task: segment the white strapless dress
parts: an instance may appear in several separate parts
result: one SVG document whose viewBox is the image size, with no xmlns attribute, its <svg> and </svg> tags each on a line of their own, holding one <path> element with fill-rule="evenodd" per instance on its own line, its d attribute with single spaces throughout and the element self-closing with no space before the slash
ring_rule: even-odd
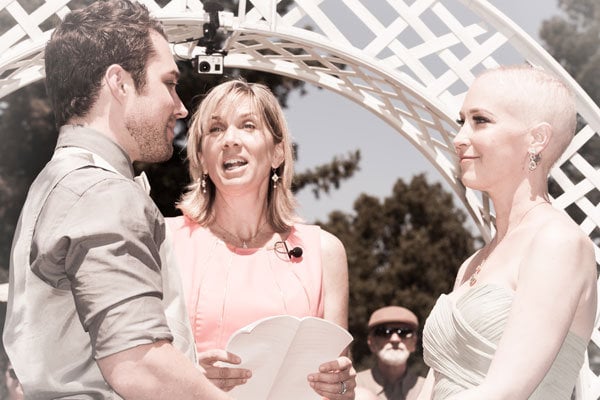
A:
<svg viewBox="0 0 600 400">
<path fill-rule="evenodd" d="M 492 285 L 484 285 L 473 288 L 455 300 L 444 294 L 440 296 L 425 324 L 423 335 L 424 362 L 435 371 L 436 380 L 432 399 L 441 400 L 479 384 L 485 376 L 505 327 L 514 294 L 506 288 Z M 575 334 L 569 332 L 551 368 L 529 400 L 569 400 L 584 360 L 587 342 Z"/>
</svg>

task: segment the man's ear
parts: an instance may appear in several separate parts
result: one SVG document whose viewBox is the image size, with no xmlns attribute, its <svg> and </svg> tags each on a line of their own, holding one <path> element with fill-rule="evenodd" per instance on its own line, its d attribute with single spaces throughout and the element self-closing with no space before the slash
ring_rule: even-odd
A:
<svg viewBox="0 0 600 400">
<path fill-rule="evenodd" d="M 529 148 L 534 154 L 538 154 L 542 152 L 548 145 L 553 134 L 553 129 L 551 125 L 546 122 L 542 122 L 533 127 L 530 131 L 530 141 Z"/>
<path fill-rule="evenodd" d="M 367 338 L 367 343 L 370 350 L 373 354 L 377 353 L 378 349 L 376 348 L 375 347 L 372 341 L 372 339 L 371 335 L 368 335 Z"/>
<path fill-rule="evenodd" d="M 120 99 L 124 98 L 130 89 L 133 84 L 130 76 L 128 72 L 123 69 L 120 65 L 116 64 L 111 64 L 107 69 L 105 73 L 104 79 L 107 87 L 110 92 L 115 99 Z"/>
</svg>

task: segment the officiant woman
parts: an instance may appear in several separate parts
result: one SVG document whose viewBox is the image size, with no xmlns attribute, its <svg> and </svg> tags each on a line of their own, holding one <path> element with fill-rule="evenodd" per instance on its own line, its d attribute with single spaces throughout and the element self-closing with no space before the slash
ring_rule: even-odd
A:
<svg viewBox="0 0 600 400">
<path fill-rule="evenodd" d="M 235 366 L 240 362 L 239 357 L 224 350 L 231 334 L 241 327 L 264 317 L 286 314 L 299 317 L 310 316 L 321 317 L 346 328 L 348 312 L 348 276 L 345 249 L 338 238 L 316 226 L 302 223 L 296 212 L 296 202 L 290 189 L 293 173 L 292 146 L 285 119 L 277 100 L 266 86 L 237 79 L 220 84 L 211 90 L 191 119 L 187 148 L 191 183 L 178 205 L 184 216 L 168 219 L 167 223 L 173 235 L 173 249 L 183 275 L 184 290 L 200 363 L 213 383 L 226 391 L 251 379 L 251 371 Z M 319 370 L 307 377 L 307 383 L 320 395 L 330 399 L 354 399 L 355 371 L 349 358 L 341 356 L 335 360 L 322 364 Z M 215 366 L 216 361 L 228 363 L 227 367 Z"/>
</svg>

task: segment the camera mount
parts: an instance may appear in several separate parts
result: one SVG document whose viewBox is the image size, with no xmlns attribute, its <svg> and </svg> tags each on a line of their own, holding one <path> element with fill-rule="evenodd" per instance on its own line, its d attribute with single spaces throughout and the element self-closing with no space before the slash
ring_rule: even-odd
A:
<svg viewBox="0 0 600 400">
<path fill-rule="evenodd" d="M 196 60 L 197 66 L 197 72 L 201 74 L 222 74 L 224 65 L 223 60 L 226 52 L 221 49 L 216 49 L 220 44 L 217 35 L 218 28 L 220 27 L 219 12 L 225 8 L 219 3 L 215 1 L 210 1 L 205 3 L 204 8 L 209 16 L 209 22 L 203 24 L 203 37 L 198 40 L 197 45 L 205 48 L 204 54 L 198 55 Z"/>
<path fill-rule="evenodd" d="M 205 54 L 210 55 L 214 53 L 224 54 L 222 50 L 217 50 L 217 45 L 219 45 L 217 37 L 217 31 L 220 25 L 220 22 L 218 12 L 224 10 L 224 6 L 215 1 L 210 1 L 205 3 L 204 8 L 209 16 L 209 22 L 203 24 L 203 37 L 198 40 L 198 45 L 206 48 Z"/>
</svg>

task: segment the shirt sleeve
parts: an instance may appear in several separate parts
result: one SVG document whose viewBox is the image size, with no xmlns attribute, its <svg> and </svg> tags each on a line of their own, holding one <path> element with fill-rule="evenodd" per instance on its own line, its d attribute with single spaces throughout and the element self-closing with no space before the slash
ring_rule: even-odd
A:
<svg viewBox="0 0 600 400">
<path fill-rule="evenodd" d="M 44 230 L 49 234 L 33 243 L 43 243 L 37 251 L 39 255 L 37 265 L 39 276 L 60 288 L 67 286 L 71 290 L 78 315 L 83 328 L 89 333 L 95 358 L 101 358 L 129 348 L 163 339 L 172 340 L 164 312 L 159 249 L 165 238 L 163 218 L 151 199 L 133 182 L 112 173 L 108 178 L 98 180 L 94 185 L 80 189 L 76 183 L 79 177 L 73 176 L 69 182 L 64 182 L 48 200 L 44 213 L 65 216 L 62 220 L 53 219 L 54 226 Z"/>
</svg>

